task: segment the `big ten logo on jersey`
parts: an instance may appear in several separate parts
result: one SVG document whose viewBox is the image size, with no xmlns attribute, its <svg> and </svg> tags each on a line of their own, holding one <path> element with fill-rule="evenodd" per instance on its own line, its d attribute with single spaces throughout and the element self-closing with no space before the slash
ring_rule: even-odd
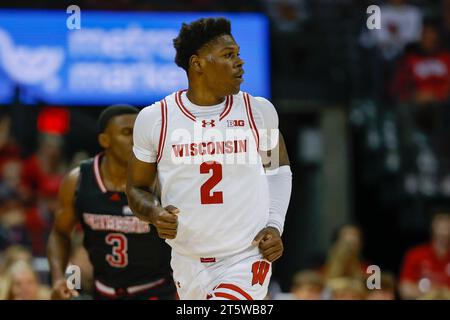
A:
<svg viewBox="0 0 450 320">
<path fill-rule="evenodd" d="M 227 126 L 230 127 L 244 127 L 245 125 L 245 121 L 243 120 L 227 120 Z"/>
</svg>

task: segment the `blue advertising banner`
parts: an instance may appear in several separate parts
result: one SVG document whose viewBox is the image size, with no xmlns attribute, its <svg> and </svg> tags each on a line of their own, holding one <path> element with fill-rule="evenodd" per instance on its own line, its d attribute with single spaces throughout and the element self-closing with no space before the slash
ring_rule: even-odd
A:
<svg viewBox="0 0 450 320">
<path fill-rule="evenodd" d="M 50 104 L 73 105 L 102 105 L 120 103 L 125 103 L 142 106 L 149 105 L 174 91 L 187 88 L 186 73 L 174 63 L 175 52 L 172 41 L 177 35 L 182 23 L 192 21 L 202 17 L 223 16 L 232 21 L 232 32 L 241 49 L 241 55 L 245 62 L 245 75 L 242 90 L 258 96 L 269 97 L 270 92 L 268 19 L 262 15 L 256 14 L 163 13 L 153 13 L 84 11 L 81 7 L 80 29 L 69 30 L 65 22 L 70 16 L 66 11 L 10 10 L 0 10 L 0 103 L 8 103 L 12 101 L 15 88 L 20 89 L 22 99 L 26 103 L 43 102 Z"/>
</svg>

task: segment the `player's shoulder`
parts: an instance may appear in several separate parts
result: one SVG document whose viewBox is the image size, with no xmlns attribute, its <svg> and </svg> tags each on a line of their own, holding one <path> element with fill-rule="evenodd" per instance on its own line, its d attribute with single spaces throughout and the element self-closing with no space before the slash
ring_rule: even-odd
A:
<svg viewBox="0 0 450 320">
<path fill-rule="evenodd" d="M 71 180 L 76 179 L 74 180 L 78 179 L 78 178 L 80 174 L 80 166 L 77 166 L 68 172 L 65 177 L 67 178 L 65 179 L 69 179 Z M 84 160 L 80 165 L 84 162 L 88 160 Z"/>
<path fill-rule="evenodd" d="M 138 115 L 137 123 L 139 123 L 139 120 L 143 121 L 147 123 L 150 121 L 157 119 L 161 117 L 161 101 L 157 101 L 152 104 L 145 107 L 141 109 Z"/>
<path fill-rule="evenodd" d="M 141 109 L 139 115 L 142 116 L 155 118 L 153 117 L 161 117 L 161 107 L 165 105 L 170 105 L 171 103 L 175 103 L 175 96 L 177 92 L 173 92 L 162 99 L 151 104 Z"/>
<path fill-rule="evenodd" d="M 78 166 L 74 168 L 65 175 L 62 180 L 60 188 L 60 193 L 64 196 L 73 196 L 74 193 L 80 176 L 80 169 L 81 163 L 80 166 Z"/>
<path fill-rule="evenodd" d="M 278 118 L 278 114 L 273 104 L 267 99 L 263 97 L 259 96 L 253 96 L 245 92 L 241 92 L 244 99 L 245 104 L 249 104 L 252 112 L 255 116 L 256 119 L 261 118 L 265 122 L 271 122 Z"/>
<path fill-rule="evenodd" d="M 243 97 L 248 96 L 249 101 L 252 107 L 262 109 L 274 109 L 274 106 L 271 101 L 270 102 L 267 98 L 259 96 L 254 96 L 246 92 L 242 92 L 242 90 L 239 94 L 243 96 Z"/>
<path fill-rule="evenodd" d="M 77 180 L 82 176 L 90 173 L 94 171 L 92 170 L 95 161 L 95 157 L 91 157 L 81 161 L 79 165 L 70 171 L 66 176 L 67 179 L 73 180 Z"/>
<path fill-rule="evenodd" d="M 95 157 L 90 157 L 92 158 L 88 158 L 81 161 L 79 167 L 76 167 L 74 170 L 78 168 L 79 170 L 81 167 L 90 166 L 94 163 Z"/>
<path fill-rule="evenodd" d="M 161 111 L 160 107 L 161 105 L 161 101 L 156 101 L 158 102 L 155 102 L 142 108 L 139 113 L 140 116 L 145 115 L 153 114 L 162 112 Z"/>
</svg>

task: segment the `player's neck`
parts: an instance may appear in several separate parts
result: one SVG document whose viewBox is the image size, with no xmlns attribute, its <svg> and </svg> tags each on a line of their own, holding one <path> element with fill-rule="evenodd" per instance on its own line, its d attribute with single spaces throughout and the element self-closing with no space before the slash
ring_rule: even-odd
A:
<svg viewBox="0 0 450 320">
<path fill-rule="evenodd" d="M 103 181 L 106 187 L 110 191 L 125 191 L 127 176 L 127 167 L 122 165 L 115 160 L 114 157 L 105 155 L 102 160 L 100 166 L 100 170 Z"/>
<path fill-rule="evenodd" d="M 219 104 L 224 101 L 225 97 L 216 95 L 210 91 L 202 89 L 196 88 L 196 86 L 192 86 L 190 85 L 186 94 L 190 102 L 198 106 L 204 106 L 206 107 L 215 105 Z"/>
</svg>

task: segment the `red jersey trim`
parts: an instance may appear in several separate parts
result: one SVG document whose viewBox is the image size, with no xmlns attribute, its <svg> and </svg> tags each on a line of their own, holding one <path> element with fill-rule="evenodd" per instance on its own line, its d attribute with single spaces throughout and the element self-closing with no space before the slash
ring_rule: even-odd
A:
<svg viewBox="0 0 450 320">
<path fill-rule="evenodd" d="M 178 91 L 175 95 L 175 101 L 181 112 L 187 117 L 193 121 L 196 121 L 196 117 L 187 109 L 182 100 L 182 93 L 186 91 L 187 90 L 181 90 L 183 91 Z M 234 100 L 232 95 L 226 97 L 225 106 L 224 110 L 222 112 L 219 116 L 219 121 L 225 118 L 230 112 L 233 106 L 233 100 Z"/>
<path fill-rule="evenodd" d="M 248 94 L 247 93 L 243 93 L 243 96 L 246 108 L 247 115 L 250 125 L 256 144 L 258 152 L 259 150 L 259 135 L 253 116 L 251 108 L 250 99 Z"/>
<path fill-rule="evenodd" d="M 181 94 L 187 90 L 182 90 L 184 91 L 178 91 L 175 95 L 175 99 L 176 103 L 180 109 L 183 114 L 187 117 L 193 121 L 196 121 L 196 117 L 189 112 L 189 111 L 184 105 L 181 98 Z"/>
<path fill-rule="evenodd" d="M 248 300 L 253 300 L 253 298 L 247 293 L 239 287 L 237 286 L 232 284 L 222 283 L 214 289 L 214 290 L 222 288 L 231 290 L 236 292 L 240 294 Z"/>
<path fill-rule="evenodd" d="M 165 99 L 160 102 L 161 104 L 161 111 L 162 119 L 160 136 L 158 150 L 157 163 L 159 163 L 162 157 L 167 131 L 167 103 Z"/>
<path fill-rule="evenodd" d="M 240 299 L 230 294 L 222 292 L 218 292 L 214 293 L 214 295 L 215 297 L 219 297 L 224 298 L 228 300 L 236 300 L 236 301 L 240 300 Z M 209 299 L 211 299 L 210 297 Z"/>
<path fill-rule="evenodd" d="M 233 104 L 233 96 L 231 95 L 226 97 L 226 101 L 224 110 L 222 112 L 219 117 L 219 121 L 220 121 L 227 116 L 230 112 L 232 108 Z"/>
</svg>

